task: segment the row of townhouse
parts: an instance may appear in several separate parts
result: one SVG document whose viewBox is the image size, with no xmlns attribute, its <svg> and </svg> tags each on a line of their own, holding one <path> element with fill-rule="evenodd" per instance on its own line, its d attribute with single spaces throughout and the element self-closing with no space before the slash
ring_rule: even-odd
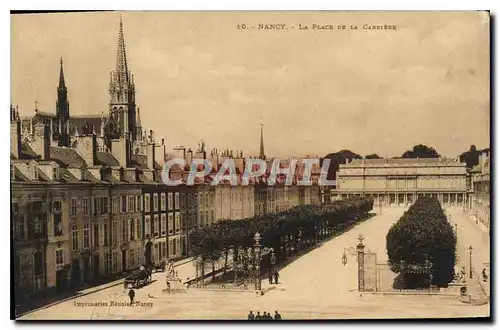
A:
<svg viewBox="0 0 500 330">
<path fill-rule="evenodd" d="M 11 158 L 12 216 L 15 291 L 18 298 L 87 285 L 119 276 L 144 264 L 157 264 L 163 261 L 180 259 L 189 256 L 188 235 L 191 230 L 212 224 L 222 219 L 243 219 L 266 213 L 280 212 L 297 205 L 320 202 L 318 186 L 287 186 L 280 182 L 270 187 L 262 177 L 248 186 L 224 183 L 213 186 L 209 179 L 197 179 L 194 185 L 169 186 L 162 183 L 161 173 L 166 154 L 165 143 L 157 144 L 151 135 L 144 140 L 144 154 L 130 152 L 126 136 L 112 141 L 110 151 L 99 150 L 94 132 L 71 137 L 71 147 L 58 146 L 50 138 L 50 131 L 45 123 L 36 123 L 28 136 L 21 134 L 19 117 L 14 114 L 11 120 Z M 182 169 L 179 173 L 186 178 L 187 172 Z"/>
</svg>

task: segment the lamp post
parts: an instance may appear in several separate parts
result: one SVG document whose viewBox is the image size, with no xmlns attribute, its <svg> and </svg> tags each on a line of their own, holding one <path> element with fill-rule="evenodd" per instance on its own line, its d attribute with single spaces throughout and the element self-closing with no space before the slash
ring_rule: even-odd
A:
<svg viewBox="0 0 500 330">
<path fill-rule="evenodd" d="M 470 261 L 470 279 L 474 278 L 473 277 L 472 268 L 472 252 L 473 248 L 471 245 L 469 248 L 470 258 L 469 263 Z"/>
<path fill-rule="evenodd" d="M 255 284 L 255 288 L 256 292 L 261 290 L 261 279 L 260 268 L 261 250 L 260 239 L 261 239 L 260 235 L 257 231 L 254 236 L 254 240 L 255 242 L 254 246 L 256 258 L 255 265 L 256 265 Z"/>
</svg>

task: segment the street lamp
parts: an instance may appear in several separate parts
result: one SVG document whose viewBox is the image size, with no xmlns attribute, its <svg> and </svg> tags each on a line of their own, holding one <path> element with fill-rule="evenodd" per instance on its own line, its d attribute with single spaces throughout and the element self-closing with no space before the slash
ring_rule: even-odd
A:
<svg viewBox="0 0 500 330">
<path fill-rule="evenodd" d="M 469 247 L 470 259 L 470 279 L 474 278 L 473 277 L 472 268 L 472 253 L 473 247 L 471 246 Z"/>
<path fill-rule="evenodd" d="M 256 257 L 256 265 L 255 286 L 255 290 L 260 292 L 261 288 L 261 278 L 260 269 L 261 249 L 260 241 L 261 239 L 260 235 L 257 231 L 254 236 L 255 245 L 254 243 L 254 245 Z"/>
</svg>

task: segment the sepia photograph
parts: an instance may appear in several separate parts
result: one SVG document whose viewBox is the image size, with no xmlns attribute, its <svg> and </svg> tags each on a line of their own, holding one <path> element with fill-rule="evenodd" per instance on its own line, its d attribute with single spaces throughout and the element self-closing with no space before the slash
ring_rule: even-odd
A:
<svg viewBox="0 0 500 330">
<path fill-rule="evenodd" d="M 114 11 L 10 13 L 10 161 L 11 319 L 22 321 L 74 320 L 209 321 L 388 320 L 471 319 L 491 320 L 490 227 L 490 174 L 491 106 L 490 12 L 486 11 Z"/>
</svg>

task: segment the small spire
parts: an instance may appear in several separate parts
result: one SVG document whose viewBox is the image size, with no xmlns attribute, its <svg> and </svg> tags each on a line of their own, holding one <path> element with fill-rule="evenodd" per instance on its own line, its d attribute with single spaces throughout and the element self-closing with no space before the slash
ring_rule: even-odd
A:
<svg viewBox="0 0 500 330">
<path fill-rule="evenodd" d="M 143 127 L 141 126 L 140 113 L 140 109 L 141 108 L 137 107 L 136 125 L 136 127 Z"/>
<path fill-rule="evenodd" d="M 264 150 L 264 146 L 263 131 L 263 126 L 264 126 L 262 122 L 262 117 L 261 120 L 261 124 L 260 122 L 261 129 L 260 146 L 260 150 L 259 157 L 260 159 L 264 159 L 266 158 Z"/>
</svg>

